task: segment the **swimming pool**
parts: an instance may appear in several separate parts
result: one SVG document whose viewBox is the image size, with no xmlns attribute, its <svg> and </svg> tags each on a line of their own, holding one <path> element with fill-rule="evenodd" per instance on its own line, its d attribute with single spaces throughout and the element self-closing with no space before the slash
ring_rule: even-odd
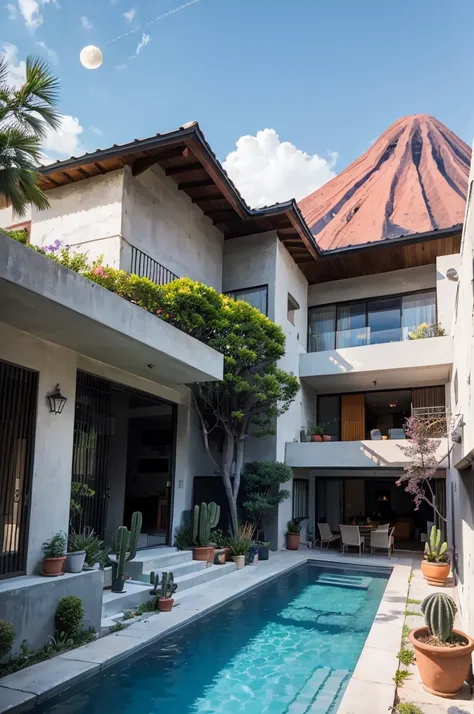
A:
<svg viewBox="0 0 474 714">
<path fill-rule="evenodd" d="M 46 703 L 36 711 L 42 714 L 193 714 L 326 714 L 335 714 L 350 676 L 354 669 L 380 603 L 389 575 L 387 571 L 382 572 L 322 567 L 308 563 L 230 603 L 159 641 L 144 653 L 82 683 L 81 691 Z"/>
</svg>

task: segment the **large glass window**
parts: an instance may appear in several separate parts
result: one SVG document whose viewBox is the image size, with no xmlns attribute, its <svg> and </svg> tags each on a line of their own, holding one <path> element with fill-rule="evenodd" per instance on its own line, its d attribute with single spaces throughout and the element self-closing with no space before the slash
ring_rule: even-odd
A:
<svg viewBox="0 0 474 714">
<path fill-rule="evenodd" d="M 423 331 L 426 337 L 436 336 L 436 292 L 432 290 L 423 292 L 393 297 L 381 298 L 334 305 L 319 306 L 309 309 L 308 330 L 308 351 L 313 352 L 372 344 L 381 344 L 409 339 L 421 324 L 429 327 Z"/>
<path fill-rule="evenodd" d="M 295 479 L 293 481 L 293 519 L 305 519 L 309 518 L 309 480 L 305 479 Z"/>
<path fill-rule="evenodd" d="M 268 289 L 267 285 L 258 287 L 241 289 L 233 291 L 229 291 L 225 293 L 236 300 L 242 300 L 261 311 L 264 315 L 268 316 Z"/>
<path fill-rule="evenodd" d="M 340 414 L 341 408 L 339 395 L 321 395 L 318 397 L 317 408 L 317 416 L 318 424 L 324 427 L 327 434 L 331 435 L 333 441 L 338 441 L 340 438 Z"/>
</svg>

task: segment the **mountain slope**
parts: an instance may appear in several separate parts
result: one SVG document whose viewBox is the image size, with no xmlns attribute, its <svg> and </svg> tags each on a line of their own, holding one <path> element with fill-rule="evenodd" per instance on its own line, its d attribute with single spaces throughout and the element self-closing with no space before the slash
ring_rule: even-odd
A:
<svg viewBox="0 0 474 714">
<path fill-rule="evenodd" d="M 403 235 L 450 227 L 463 222 L 471 153 L 469 146 L 433 116 L 415 115 L 402 118 L 389 127 L 367 151 L 336 177 L 307 197 L 301 200 L 298 205 L 318 244 L 324 250 L 328 250 L 393 238 Z"/>
</svg>

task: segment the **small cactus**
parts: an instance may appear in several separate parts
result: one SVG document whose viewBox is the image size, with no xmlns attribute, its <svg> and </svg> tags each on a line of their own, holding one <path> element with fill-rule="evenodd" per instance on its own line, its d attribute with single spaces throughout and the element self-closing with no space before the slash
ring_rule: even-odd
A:
<svg viewBox="0 0 474 714">
<path fill-rule="evenodd" d="M 160 583 L 159 575 L 154 572 L 150 572 L 150 583 L 154 586 L 150 593 L 152 595 L 160 597 L 171 598 L 178 588 L 178 585 L 174 581 L 174 577 L 172 572 L 163 572 L 161 581 Z"/>
<path fill-rule="evenodd" d="M 428 540 L 425 544 L 424 558 L 429 562 L 447 562 L 447 554 L 448 546 L 446 542 L 441 543 L 441 532 L 434 524 L 433 526 Z"/>
<path fill-rule="evenodd" d="M 139 512 L 133 512 L 131 522 L 131 529 L 129 532 L 126 526 L 120 526 L 117 530 L 113 546 L 113 553 L 109 556 L 109 560 L 112 566 L 112 579 L 124 580 L 126 575 L 125 567 L 127 562 L 135 558 L 137 550 L 138 540 L 142 525 L 142 514 Z"/>
<path fill-rule="evenodd" d="M 426 624 L 432 635 L 442 642 L 446 642 L 450 638 L 452 634 L 457 607 L 452 597 L 444 593 L 438 592 L 426 597 L 421 606 L 422 613 L 424 614 Z"/>
<path fill-rule="evenodd" d="M 220 518 L 220 506 L 213 502 L 207 504 L 202 502 L 200 507 L 199 505 L 194 506 L 193 523 L 193 540 L 198 546 L 205 547 L 209 545 L 210 541 L 210 536 L 211 530 L 217 526 Z"/>
</svg>

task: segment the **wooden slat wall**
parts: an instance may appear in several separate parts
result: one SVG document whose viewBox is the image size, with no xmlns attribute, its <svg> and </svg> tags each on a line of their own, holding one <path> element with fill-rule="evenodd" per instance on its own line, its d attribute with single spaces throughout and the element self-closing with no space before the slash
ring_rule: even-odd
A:
<svg viewBox="0 0 474 714">
<path fill-rule="evenodd" d="M 416 388 L 412 389 L 412 400 L 413 408 L 428 407 L 445 406 L 445 387 L 443 385 L 439 386 Z"/>
<path fill-rule="evenodd" d="M 341 441 L 353 441 L 365 439 L 365 399 L 364 394 L 348 394 L 341 397 Z"/>
</svg>

